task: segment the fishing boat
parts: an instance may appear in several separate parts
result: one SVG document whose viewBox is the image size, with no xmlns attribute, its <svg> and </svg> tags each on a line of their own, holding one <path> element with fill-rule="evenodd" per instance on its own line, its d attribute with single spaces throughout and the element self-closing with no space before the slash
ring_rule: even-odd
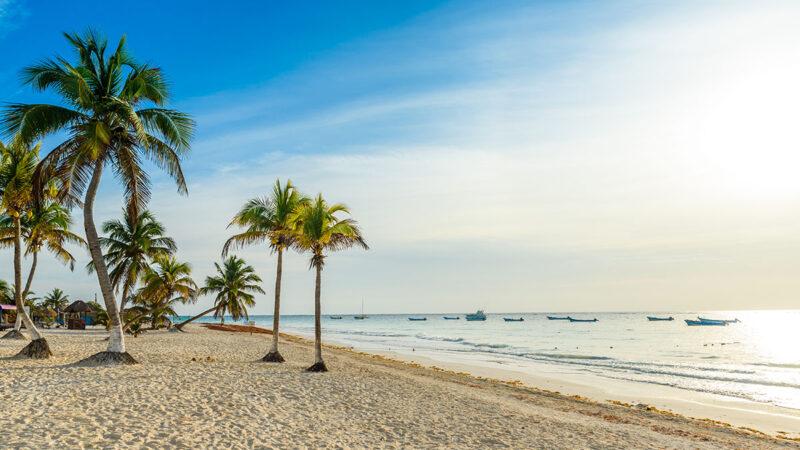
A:
<svg viewBox="0 0 800 450">
<path fill-rule="evenodd" d="M 737 318 L 732 320 L 724 320 L 726 319 L 721 320 L 698 317 L 697 320 L 701 321 L 702 322 L 723 322 L 727 324 L 734 323 L 738 323 L 741 321 Z"/>
<path fill-rule="evenodd" d="M 453 317 L 443 316 L 444 320 L 458 320 L 461 318 L 459 317 Z"/>
<path fill-rule="evenodd" d="M 651 316 L 647 316 L 647 319 L 650 321 L 673 321 L 674 319 L 675 318 L 671 316 L 666 318 L 656 317 Z"/>
<path fill-rule="evenodd" d="M 329 316 L 330 319 L 337 320 L 341 320 L 342 318 L 342 316 Z"/>
<path fill-rule="evenodd" d="M 486 319 L 486 315 L 483 310 L 478 310 L 476 313 L 472 314 L 467 314 L 466 316 L 466 320 L 469 321 L 485 321 Z"/>
<path fill-rule="evenodd" d="M 569 317 L 563 317 L 547 316 L 547 319 L 550 320 L 569 320 Z"/>
<path fill-rule="evenodd" d="M 520 322 L 524 321 L 524 318 L 504 318 L 504 321 L 509 322 Z"/>
<path fill-rule="evenodd" d="M 598 320 L 597 318 L 591 319 L 575 319 L 568 316 L 567 319 L 571 322 L 598 322 Z"/>
<path fill-rule="evenodd" d="M 354 319 L 357 320 L 363 320 L 367 318 L 368 318 L 368 316 L 364 314 L 364 302 L 362 298 L 362 303 L 361 314 L 359 315 L 354 316 Z"/>
<path fill-rule="evenodd" d="M 728 323 L 721 321 L 705 321 L 697 320 L 685 319 L 686 324 L 689 326 L 727 326 Z"/>
<path fill-rule="evenodd" d="M 428 319 L 426 318 L 419 318 L 409 317 L 408 320 L 411 321 L 425 321 Z"/>
</svg>

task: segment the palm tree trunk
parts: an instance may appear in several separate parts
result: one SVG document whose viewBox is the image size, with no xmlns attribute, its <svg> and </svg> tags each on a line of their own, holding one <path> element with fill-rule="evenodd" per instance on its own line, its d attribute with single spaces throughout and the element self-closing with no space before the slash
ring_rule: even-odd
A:
<svg viewBox="0 0 800 450">
<path fill-rule="evenodd" d="M 24 301 L 22 287 L 22 257 L 21 226 L 20 217 L 16 215 L 13 219 L 14 225 L 14 255 L 15 299 L 18 317 L 21 315 L 22 321 L 27 329 L 31 332 L 35 340 L 42 339 L 42 336 L 34 324 L 24 307 Z"/>
<path fill-rule="evenodd" d="M 282 255 L 283 247 L 278 247 L 278 256 L 275 289 L 275 294 L 274 313 L 272 334 L 272 342 L 267 355 L 262 359 L 267 362 L 284 362 L 285 360 L 280 354 L 278 350 L 279 334 L 280 304 L 281 285 L 282 273 Z"/>
<path fill-rule="evenodd" d="M 122 320 L 124 321 L 124 313 L 128 295 L 130 285 L 127 279 L 126 280 L 123 287 L 122 298 L 120 304 L 119 313 Z M 123 330 L 127 329 L 127 323 Z"/>
<path fill-rule="evenodd" d="M 38 258 L 38 251 L 33 251 L 32 263 L 27 280 L 23 293 L 22 298 L 25 299 L 27 298 L 29 294 L 32 281 L 37 266 Z"/>
<path fill-rule="evenodd" d="M 315 361 L 313 365 L 305 370 L 312 372 L 326 372 L 327 369 L 322 358 L 321 345 L 321 307 L 320 303 L 321 285 L 321 265 L 317 264 L 316 267 L 315 303 Z"/>
<path fill-rule="evenodd" d="M 175 325 L 175 329 L 182 331 L 182 328 L 187 324 L 195 320 L 212 312 L 217 309 L 217 308 L 216 304 L 215 306 L 205 311 L 200 314 L 189 319 L 179 324 Z"/>
<path fill-rule="evenodd" d="M 121 354 L 126 353 L 122 325 L 107 268 L 103 258 L 98 236 L 93 217 L 93 206 L 103 170 L 103 160 L 96 160 L 92 177 L 87 188 L 83 210 L 84 214 L 84 226 L 88 245 L 97 276 L 109 319 L 110 331 L 109 341 L 107 352 Z"/>
</svg>

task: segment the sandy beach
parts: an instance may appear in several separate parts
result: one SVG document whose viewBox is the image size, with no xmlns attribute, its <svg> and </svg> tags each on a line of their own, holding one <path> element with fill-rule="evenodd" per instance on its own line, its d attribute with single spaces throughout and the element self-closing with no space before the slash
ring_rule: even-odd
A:
<svg viewBox="0 0 800 450">
<path fill-rule="evenodd" d="M 56 356 L 44 361 L 10 359 L 21 347 L 20 341 L 0 341 L 0 363 L 3 385 L 0 391 L 2 446 L 6 448 L 205 448 L 429 447 L 452 448 L 504 447 L 523 448 L 745 448 L 800 447 L 795 441 L 770 437 L 711 423 L 618 405 L 598 403 L 407 364 L 333 348 L 324 350 L 329 373 L 312 374 L 301 371 L 312 361 L 311 345 L 299 338 L 283 339 L 281 350 L 288 362 L 280 365 L 259 362 L 267 347 L 267 335 L 208 330 L 199 326 L 189 326 L 187 334 L 153 330 L 127 341 L 129 352 L 139 360 L 139 365 L 124 367 L 77 367 L 72 363 L 105 348 L 103 330 L 44 332 Z"/>
</svg>

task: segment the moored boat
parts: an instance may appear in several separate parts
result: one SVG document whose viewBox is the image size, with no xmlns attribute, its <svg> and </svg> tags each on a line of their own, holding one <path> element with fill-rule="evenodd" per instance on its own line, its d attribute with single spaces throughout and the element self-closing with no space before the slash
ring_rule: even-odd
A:
<svg viewBox="0 0 800 450">
<path fill-rule="evenodd" d="M 697 320 L 685 319 L 686 324 L 689 326 L 727 326 L 728 324 L 723 321 L 705 321 Z"/>
<path fill-rule="evenodd" d="M 428 319 L 426 318 L 419 318 L 409 317 L 408 320 L 411 321 L 425 321 Z"/>
<path fill-rule="evenodd" d="M 338 320 L 342 319 L 342 316 L 330 316 L 329 318 L 331 319 Z"/>
<path fill-rule="evenodd" d="M 443 316 L 444 320 L 458 320 L 461 318 L 457 316 L 458 317 L 453 317 Z"/>
<path fill-rule="evenodd" d="M 589 319 L 575 319 L 568 316 L 567 319 L 571 322 L 598 322 L 598 320 L 597 318 Z"/>
<path fill-rule="evenodd" d="M 520 322 L 524 321 L 524 318 L 504 318 L 504 321 L 509 322 Z"/>
<path fill-rule="evenodd" d="M 716 322 L 722 322 L 726 324 L 734 323 L 738 323 L 741 321 L 737 318 L 731 320 L 729 318 L 728 320 L 724 319 L 719 320 L 717 319 L 711 319 L 699 317 L 696 319 L 702 322 L 707 322 L 711 323 Z"/>
<path fill-rule="evenodd" d="M 647 316 L 647 319 L 650 321 L 673 321 L 674 319 L 675 318 L 671 316 L 666 318 L 656 317 L 651 316 Z"/>
<path fill-rule="evenodd" d="M 485 321 L 486 319 L 486 315 L 483 310 L 478 310 L 476 313 L 472 314 L 467 314 L 466 316 L 466 320 L 469 321 Z"/>
<path fill-rule="evenodd" d="M 569 320 L 569 317 L 563 317 L 547 316 L 547 319 L 550 320 Z"/>
</svg>

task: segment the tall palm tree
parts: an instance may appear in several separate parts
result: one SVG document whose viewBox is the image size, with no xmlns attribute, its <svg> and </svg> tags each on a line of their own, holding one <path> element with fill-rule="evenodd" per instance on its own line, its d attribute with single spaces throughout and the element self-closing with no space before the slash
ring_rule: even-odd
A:
<svg viewBox="0 0 800 450">
<path fill-rule="evenodd" d="M 72 218 L 68 209 L 56 202 L 52 201 L 45 204 L 37 202 L 33 202 L 28 213 L 21 218 L 21 225 L 22 237 L 25 243 L 25 256 L 32 256 L 32 261 L 27 279 L 23 292 L 23 298 L 27 297 L 38 263 L 38 254 L 42 248 L 46 248 L 59 260 L 65 264 L 69 264 L 70 270 L 74 269 L 75 258 L 66 248 L 67 243 L 85 247 L 85 241 L 79 236 L 71 232 Z M 12 216 L 0 217 L 0 247 L 13 246 L 15 227 Z"/>
<path fill-rule="evenodd" d="M 321 307 L 320 303 L 321 289 L 321 273 L 327 253 L 357 246 L 367 249 L 369 248 L 362 236 L 357 222 L 350 218 L 340 219 L 335 215 L 340 212 L 349 214 L 349 209 L 341 204 L 328 205 L 320 194 L 312 203 L 301 207 L 296 214 L 296 220 L 298 224 L 298 231 L 293 245 L 299 250 L 311 253 L 310 264 L 309 268 L 316 269 L 315 298 L 315 363 L 306 370 L 313 372 L 325 372 L 327 369 L 322 358 L 321 345 Z"/>
<path fill-rule="evenodd" d="M 93 216 L 94 202 L 104 168 L 109 165 L 122 183 L 129 213 L 135 217 L 150 198 L 149 178 L 142 164 L 146 158 L 167 172 L 176 181 L 180 194 L 187 191 L 180 161 L 187 154 L 194 127 L 194 121 L 184 113 L 164 108 L 169 96 L 169 86 L 160 68 L 136 62 L 126 49 L 125 36 L 109 54 L 107 40 L 92 30 L 82 34 L 63 34 L 78 55 L 74 64 L 63 58 L 46 59 L 22 70 L 23 83 L 38 91 L 52 90 L 62 98 L 62 105 L 38 104 L 9 104 L 3 115 L 3 131 L 24 144 L 58 132 L 65 133 L 68 137 L 47 155 L 37 167 L 37 181 L 42 174 L 52 172 L 59 174 L 74 195 L 84 192 L 84 226 L 89 248 L 110 322 L 110 335 L 107 351 L 91 357 L 90 361 L 132 364 L 136 362 L 125 350 L 122 325 L 112 285 L 102 252 Z"/>
<path fill-rule="evenodd" d="M 247 308 L 255 305 L 254 293 L 264 294 L 263 289 L 257 284 L 262 281 L 260 277 L 256 275 L 253 267 L 246 264 L 244 260 L 233 255 L 223 261 L 222 268 L 217 262 L 215 265 L 218 275 L 206 277 L 205 284 L 199 291 L 200 295 L 216 294 L 213 307 L 175 326 L 179 332 L 187 324 L 214 311 L 214 318 L 224 318 L 226 313 L 231 315 L 234 321 L 239 321 L 242 317 L 249 319 Z"/>
<path fill-rule="evenodd" d="M 34 324 L 24 307 L 24 298 L 22 290 L 22 219 L 28 212 L 34 200 L 33 192 L 35 188 L 33 181 L 34 170 L 38 161 L 39 145 L 31 148 L 18 144 L 14 144 L 7 146 L 0 144 L 0 213 L 9 217 L 12 224 L 12 234 L 14 253 L 14 295 L 17 308 L 17 315 L 21 320 L 18 326 L 24 323 L 25 327 L 30 331 L 34 338 L 19 354 L 39 359 L 48 358 L 52 354 L 46 341 Z M 25 338 L 16 328 L 3 337 L 10 338 Z"/>
<path fill-rule="evenodd" d="M 222 255 L 226 256 L 230 248 L 238 248 L 254 244 L 267 243 L 271 251 L 277 253 L 277 269 L 275 286 L 272 342 L 267 354 L 262 360 L 268 362 L 284 362 L 284 358 L 280 354 L 278 349 L 281 287 L 283 253 L 290 245 L 294 236 L 295 224 L 293 220 L 293 215 L 298 207 L 309 203 L 309 199 L 298 192 L 289 180 L 283 187 L 277 179 L 270 197 L 255 198 L 248 201 L 236 215 L 229 226 L 234 225 L 246 228 L 244 232 L 232 236 L 224 245 Z"/>
<path fill-rule="evenodd" d="M 121 317 L 125 317 L 124 310 L 130 294 L 143 273 L 147 270 L 148 264 L 160 257 L 166 257 L 172 255 L 177 249 L 177 245 L 172 238 L 164 236 L 165 228 L 162 223 L 158 222 L 150 211 L 146 210 L 135 216 L 131 215 L 127 210 L 123 210 L 123 220 L 113 220 L 104 222 L 102 226 L 102 232 L 108 236 L 99 238 L 100 246 L 105 249 L 104 262 L 110 270 L 109 276 L 113 285 L 117 290 L 121 290 L 120 313 Z M 90 272 L 94 272 L 94 266 L 91 261 L 87 266 Z"/>
<path fill-rule="evenodd" d="M 145 309 L 125 323 L 124 329 L 129 328 L 131 324 L 156 311 L 178 303 L 196 302 L 198 288 L 191 276 L 191 268 L 188 263 L 178 262 L 174 257 L 160 256 L 155 259 L 153 266 L 147 269 L 143 277 L 143 287 L 137 297 Z"/>
</svg>

